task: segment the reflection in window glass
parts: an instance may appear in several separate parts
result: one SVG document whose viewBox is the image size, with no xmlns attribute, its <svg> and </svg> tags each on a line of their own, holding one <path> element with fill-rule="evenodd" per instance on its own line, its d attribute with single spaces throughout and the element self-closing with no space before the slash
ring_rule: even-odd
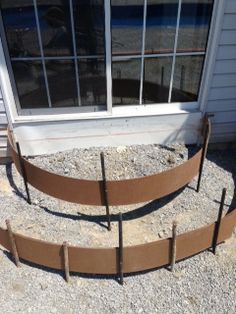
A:
<svg viewBox="0 0 236 314">
<path fill-rule="evenodd" d="M 203 56 L 183 56 L 181 57 L 177 57 L 176 59 L 174 77 L 173 84 L 172 97 L 171 102 L 186 102 L 197 101 L 200 84 L 202 70 L 203 66 L 204 58 Z"/>
<path fill-rule="evenodd" d="M 40 24 L 41 34 L 44 52 L 44 56 L 66 56 L 73 55 L 73 47 L 71 33 L 71 27 L 70 12 L 69 1 L 57 0 L 50 3 L 50 1 L 41 0 L 37 2 L 38 12 Z"/>
<path fill-rule="evenodd" d="M 35 16 L 34 11 L 32 0 L 27 0 L 23 1 L 21 5 L 17 4 L 16 5 L 17 1 L 13 0 L 1 0 L 1 11 L 5 28 L 9 51 L 11 57 L 32 57 L 40 55 Z"/>
<path fill-rule="evenodd" d="M 77 47 L 77 54 L 90 56 L 91 55 L 105 55 L 105 27 L 104 0 L 73 0 L 73 4 L 75 27 L 75 31 Z"/>
<path fill-rule="evenodd" d="M 78 104 L 77 92 L 76 79 L 75 74 L 74 61 L 66 60 L 52 60 L 50 61 L 46 61 L 46 67 L 49 87 L 52 107 L 66 107 L 77 106 Z"/>
<path fill-rule="evenodd" d="M 168 102 L 169 90 L 171 74 L 172 64 L 172 58 L 166 57 L 161 57 L 157 58 L 145 58 L 144 68 L 143 89 L 143 103 L 147 104 L 156 103 L 164 103 Z"/>
<path fill-rule="evenodd" d="M 213 0 L 183 0 L 182 3 L 181 11 L 180 26 L 178 40 L 177 52 L 192 52 L 205 51 L 206 47 L 211 18 L 213 5 Z"/>
<path fill-rule="evenodd" d="M 82 59 L 78 61 L 79 65 L 79 78 L 80 86 L 81 106 L 100 106 L 102 110 L 106 102 L 106 78 L 105 65 L 105 61 L 101 59 Z"/>
<path fill-rule="evenodd" d="M 140 71 L 141 59 L 129 59 L 124 61 L 113 62 L 112 69 L 112 78 L 113 78 L 112 82 L 113 90 L 112 88 L 113 94 L 113 105 L 125 105 L 132 104 L 130 105 L 139 104 L 139 100 L 140 78 Z"/>
<path fill-rule="evenodd" d="M 147 3 L 146 33 L 145 52 L 147 54 L 167 53 L 173 52 L 175 39 L 176 28 L 178 8 L 178 0 L 148 0 Z"/>
<path fill-rule="evenodd" d="M 13 71 L 18 92 L 20 103 L 22 108 L 39 108 L 48 107 L 47 97 L 44 77 L 43 72 L 42 63 L 39 61 L 14 61 L 12 63 Z"/>
<path fill-rule="evenodd" d="M 111 0 L 111 14 L 112 36 L 112 54 L 115 55 L 123 55 L 121 54 L 130 55 L 141 54 L 142 42 L 143 14 L 143 8 L 144 0 L 118 0 Z"/>
</svg>

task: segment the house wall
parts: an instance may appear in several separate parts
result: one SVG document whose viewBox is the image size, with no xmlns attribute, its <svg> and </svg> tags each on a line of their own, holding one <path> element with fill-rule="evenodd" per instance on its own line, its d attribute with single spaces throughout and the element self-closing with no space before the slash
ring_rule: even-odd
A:
<svg viewBox="0 0 236 314">
<path fill-rule="evenodd" d="M 212 114 L 213 129 L 212 142 L 232 141 L 236 139 L 236 0 L 222 0 L 221 6 L 217 9 L 219 20 L 216 24 L 217 29 L 213 52 L 207 62 L 211 63 L 208 79 L 203 80 L 205 93 L 204 101 L 200 103 L 201 111 L 195 109 L 189 112 L 185 110 L 163 110 L 159 109 L 158 115 L 153 113 L 139 116 L 135 115 L 88 119 L 66 119 L 59 121 L 41 121 L 21 120 L 19 117 L 13 122 L 17 139 L 21 144 L 23 153 L 29 155 L 51 153 L 63 149 L 78 147 L 137 144 L 148 143 L 164 143 L 179 142 L 188 144 L 197 142 L 201 123 L 201 118 L 205 111 Z M 6 147 L 6 131 L 2 130 L 8 125 L 1 91 L 0 94 L 0 153 L 5 155 Z M 3 73 L 7 71 L 4 57 L 0 61 L 1 67 L 0 72 L 2 87 L 5 103 L 9 106 L 15 101 L 9 90 L 10 82 Z M 1 56 L 5 55 L 2 50 Z"/>
<path fill-rule="evenodd" d="M 212 142 L 236 141 L 236 0 L 226 0 L 224 15 L 222 21 L 222 29 L 218 39 L 218 46 L 215 56 L 215 63 L 210 84 L 206 108 L 206 112 L 214 114 L 212 118 L 213 127 Z"/>
</svg>

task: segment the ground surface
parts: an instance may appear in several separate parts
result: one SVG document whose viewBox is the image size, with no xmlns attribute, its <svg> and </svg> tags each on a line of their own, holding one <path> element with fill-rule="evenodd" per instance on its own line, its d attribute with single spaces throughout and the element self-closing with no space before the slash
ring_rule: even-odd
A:
<svg viewBox="0 0 236 314">
<path fill-rule="evenodd" d="M 22 263 L 19 269 L 13 264 L 4 250 L 0 250 L 0 313 L 232 313 L 236 313 L 236 233 L 233 237 L 218 248 L 216 256 L 207 251 L 177 264 L 173 274 L 166 269 L 156 270 L 148 273 L 125 277 L 125 284 L 122 288 L 114 278 L 87 277 L 80 275 L 73 275 L 70 285 L 64 282 L 62 273 L 33 267 Z M 183 190 L 169 197 L 148 203 L 129 206 L 111 207 L 112 217 L 112 232 L 106 231 L 105 209 L 101 207 L 80 206 L 56 200 L 30 188 L 33 203 L 30 207 L 23 198 L 24 192 L 22 181 L 12 165 L 0 166 L 0 225 L 5 227 L 4 220 L 10 218 L 13 230 L 33 237 L 61 243 L 66 240 L 72 244 L 90 246 L 117 246 L 117 213 L 121 210 L 124 214 L 124 244 L 128 245 L 147 242 L 170 236 L 172 220 L 177 219 L 179 233 L 191 230 L 216 220 L 222 188 L 227 187 L 225 212 L 230 208 L 235 207 L 236 150 L 227 150 L 223 151 L 209 151 L 205 165 L 200 194 L 195 192 L 196 178 Z M 128 178 L 147 175 L 173 167 L 187 159 L 195 150 L 179 145 L 167 147 L 160 147 L 156 145 L 123 147 L 104 149 L 107 175 L 108 179 Z M 97 149 L 75 150 L 54 155 L 35 158 L 32 162 L 46 169 L 67 175 L 83 178 L 97 179 L 101 177 L 101 171 L 99 155 L 101 150 Z"/>
</svg>

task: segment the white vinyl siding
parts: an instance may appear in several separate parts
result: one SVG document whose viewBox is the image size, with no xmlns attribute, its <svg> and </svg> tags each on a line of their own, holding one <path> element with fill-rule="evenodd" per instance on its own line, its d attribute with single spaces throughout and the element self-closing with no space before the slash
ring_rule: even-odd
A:
<svg viewBox="0 0 236 314">
<path fill-rule="evenodd" d="M 2 94 L 0 89 L 0 157 L 5 157 L 6 155 L 7 140 L 6 133 L 7 123 L 7 119 L 4 104 L 2 97 Z"/>
<path fill-rule="evenodd" d="M 219 42 L 217 50 L 215 64 L 211 82 L 206 110 L 209 113 L 215 114 L 212 118 L 213 126 L 212 142 L 231 141 L 236 141 L 236 0 L 226 0 L 225 9 L 222 26 L 222 30 L 219 38 Z"/>
</svg>

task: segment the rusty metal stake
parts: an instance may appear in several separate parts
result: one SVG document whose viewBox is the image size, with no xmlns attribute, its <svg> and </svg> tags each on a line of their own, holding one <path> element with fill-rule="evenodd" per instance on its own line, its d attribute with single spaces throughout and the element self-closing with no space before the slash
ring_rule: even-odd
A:
<svg viewBox="0 0 236 314">
<path fill-rule="evenodd" d="M 216 250 L 218 239 L 221 223 L 223 211 L 225 201 L 226 193 L 226 189 L 225 187 L 222 191 L 221 201 L 219 209 L 217 221 L 216 220 L 215 226 L 213 238 L 212 245 L 212 250 L 213 254 L 216 254 Z"/>
<path fill-rule="evenodd" d="M 16 266 L 19 267 L 20 265 L 19 257 L 16 244 L 13 232 L 12 231 L 11 224 L 10 226 L 10 222 L 8 219 L 4 222 L 6 222 L 7 229 L 9 237 L 9 240 L 11 248 L 11 252 L 14 258 Z"/>
<path fill-rule="evenodd" d="M 202 154 L 200 164 L 199 174 L 198 179 L 197 188 L 197 192 L 199 192 L 200 188 L 201 180 L 202 176 L 203 168 L 204 163 L 207 152 L 209 142 L 210 132 L 210 120 L 206 117 L 205 125 L 204 130 L 204 140 Z"/>
<path fill-rule="evenodd" d="M 103 180 L 104 196 L 106 211 L 107 219 L 108 229 L 110 232 L 111 228 L 110 210 L 109 207 L 108 190 L 107 185 L 106 174 L 105 167 L 104 154 L 102 151 L 100 155 L 101 161 L 102 176 Z"/>
<path fill-rule="evenodd" d="M 177 228 L 177 223 L 175 220 L 172 225 L 172 231 L 171 248 L 171 265 L 170 270 L 173 271 L 175 265 L 176 259 L 176 244 Z"/>
<path fill-rule="evenodd" d="M 63 242 L 63 254 L 64 262 L 65 276 L 66 282 L 69 283 L 70 279 L 69 264 L 69 259 L 68 248 L 68 244 L 65 240 L 65 242 Z"/>
<path fill-rule="evenodd" d="M 31 204 L 31 201 L 28 185 L 26 173 L 24 165 L 24 162 L 22 160 L 22 156 L 20 146 L 18 142 L 16 142 L 16 146 L 19 158 L 19 161 L 21 172 L 23 179 L 25 187 L 25 189 L 27 196 L 27 200 L 28 204 L 32 205 Z"/>
<path fill-rule="evenodd" d="M 119 273 L 120 281 L 119 281 L 122 286 L 123 284 L 123 232 L 122 219 L 122 215 L 123 214 L 119 213 Z"/>
</svg>

